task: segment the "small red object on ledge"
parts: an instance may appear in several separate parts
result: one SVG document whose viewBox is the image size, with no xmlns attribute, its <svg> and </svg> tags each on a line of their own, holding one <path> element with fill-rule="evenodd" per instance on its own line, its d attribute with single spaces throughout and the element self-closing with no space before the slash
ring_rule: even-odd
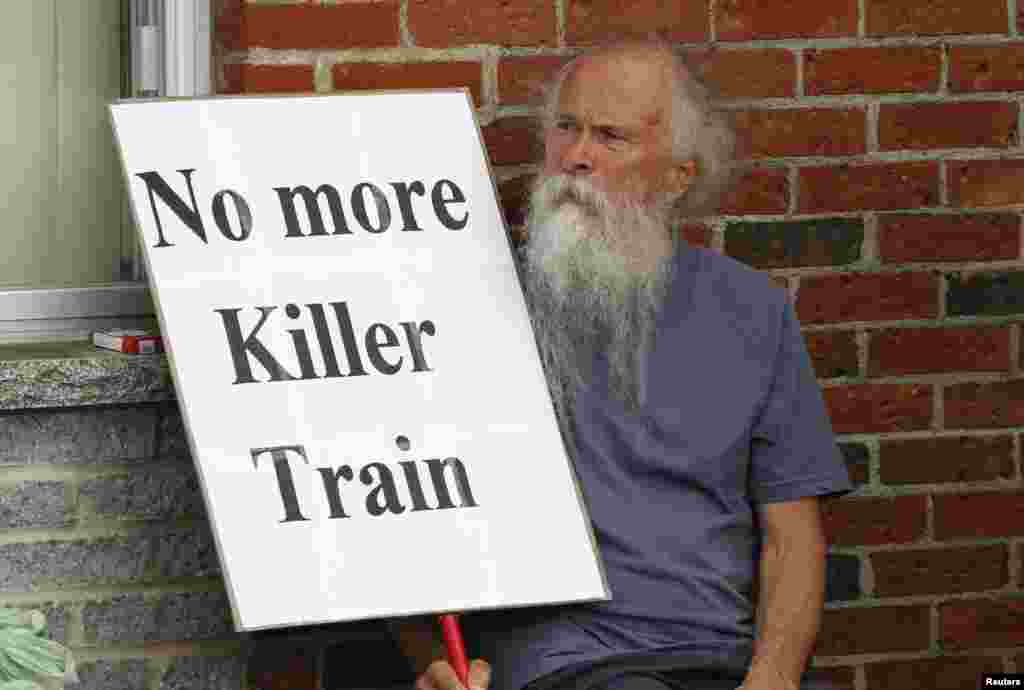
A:
<svg viewBox="0 0 1024 690">
<path fill-rule="evenodd" d="M 154 354 L 163 352 L 162 336 L 149 331 L 133 329 L 128 330 L 117 330 L 99 331 L 93 333 L 93 344 L 99 347 L 129 354 Z"/>
</svg>

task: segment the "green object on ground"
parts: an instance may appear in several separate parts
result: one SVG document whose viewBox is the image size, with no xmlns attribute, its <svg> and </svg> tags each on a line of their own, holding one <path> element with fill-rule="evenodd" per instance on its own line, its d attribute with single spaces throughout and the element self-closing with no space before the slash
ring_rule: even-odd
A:
<svg viewBox="0 0 1024 690">
<path fill-rule="evenodd" d="M 46 618 L 40 611 L 0 608 L 0 690 L 46 690 L 63 687 L 70 664 L 70 657 L 64 646 L 47 638 Z"/>
</svg>

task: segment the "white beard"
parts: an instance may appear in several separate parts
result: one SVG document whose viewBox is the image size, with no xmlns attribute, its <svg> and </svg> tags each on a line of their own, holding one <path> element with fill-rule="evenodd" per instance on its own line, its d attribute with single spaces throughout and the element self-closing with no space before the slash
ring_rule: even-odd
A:
<svg viewBox="0 0 1024 690">
<path fill-rule="evenodd" d="M 641 364 L 652 344 L 655 323 L 670 278 L 675 244 L 669 229 L 667 204 L 641 205 L 615 202 L 584 179 L 561 175 L 540 179 L 532 191 L 527 222 L 528 237 L 525 249 L 526 290 L 552 397 L 564 427 L 568 429 L 575 392 L 592 379 L 594 355 L 600 353 L 606 358 L 610 394 L 634 413 L 645 399 Z"/>
</svg>

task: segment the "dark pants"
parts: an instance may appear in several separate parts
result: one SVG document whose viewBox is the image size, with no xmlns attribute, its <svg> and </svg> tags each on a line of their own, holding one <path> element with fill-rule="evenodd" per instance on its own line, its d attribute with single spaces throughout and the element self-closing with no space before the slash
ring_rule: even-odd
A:
<svg viewBox="0 0 1024 690">
<path fill-rule="evenodd" d="M 634 655 L 608 658 L 595 662 L 588 662 L 567 667 L 532 681 L 523 690 L 734 690 L 741 684 L 749 662 L 749 655 L 724 655 L 718 658 L 695 658 L 686 655 L 649 653 L 641 656 Z M 834 686 L 811 673 L 802 677 L 801 690 L 833 690 Z"/>
</svg>

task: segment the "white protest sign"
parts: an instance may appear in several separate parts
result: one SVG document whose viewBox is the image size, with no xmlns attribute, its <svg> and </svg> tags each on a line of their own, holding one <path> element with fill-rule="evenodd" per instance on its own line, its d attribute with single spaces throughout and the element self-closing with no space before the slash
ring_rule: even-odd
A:
<svg viewBox="0 0 1024 690">
<path fill-rule="evenodd" d="M 463 90 L 280 98 L 258 97 L 116 103 L 110 107 L 173 372 L 239 630 L 425 613 L 602 599 L 608 595 L 590 527 L 556 424 L 471 105 Z"/>
</svg>

